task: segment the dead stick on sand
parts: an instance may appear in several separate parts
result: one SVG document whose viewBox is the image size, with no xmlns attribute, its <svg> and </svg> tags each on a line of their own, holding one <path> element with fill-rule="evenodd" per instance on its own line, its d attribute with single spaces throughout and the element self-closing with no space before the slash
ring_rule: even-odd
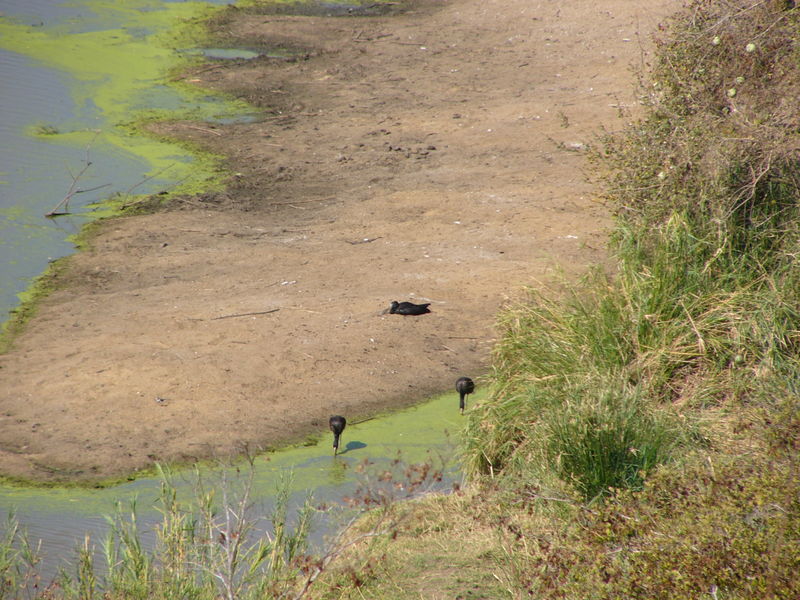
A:
<svg viewBox="0 0 800 600">
<path fill-rule="evenodd" d="M 294 204 L 301 204 L 310 203 L 332 201 L 341 202 L 343 201 L 336 198 L 323 198 L 321 199 L 313 199 L 296 201 L 288 202 L 273 202 L 268 205 L 275 206 L 291 206 Z"/>
<path fill-rule="evenodd" d="M 223 134 L 222 132 L 216 131 L 206 128 L 196 126 L 187 124 L 182 124 L 184 127 L 212 134 L 218 136 L 222 136 Z"/>
<path fill-rule="evenodd" d="M 267 314 L 277 312 L 280 308 L 276 308 L 265 311 L 261 311 L 241 313 L 231 314 L 212 318 L 209 320 L 216 320 L 229 318 L 259 315 Z"/>
<path fill-rule="evenodd" d="M 207 67 L 172 79 L 172 81 L 179 81 L 185 79 L 189 77 L 194 77 L 202 73 L 215 69 L 222 68 L 223 65 L 212 65 Z"/>
</svg>

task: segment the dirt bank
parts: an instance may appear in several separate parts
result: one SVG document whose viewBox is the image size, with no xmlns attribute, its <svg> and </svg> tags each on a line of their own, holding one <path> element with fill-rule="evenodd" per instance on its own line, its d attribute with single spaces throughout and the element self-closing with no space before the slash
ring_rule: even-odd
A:
<svg viewBox="0 0 800 600">
<path fill-rule="evenodd" d="M 105 222 L 91 250 L 72 258 L 60 290 L 50 296 L 10 353 L 0 357 L 0 473 L 44 480 L 95 479 L 122 475 L 160 460 L 191 460 L 272 445 L 325 428 L 330 413 L 355 417 L 416 402 L 432 392 L 449 389 L 460 374 L 478 375 L 487 368 L 495 312 L 519 288 L 548 278 L 559 268 L 573 275 L 589 263 L 602 260 L 608 216 L 585 178 L 585 147 L 601 125 L 617 128 L 619 107 L 633 104 L 633 83 L 629 65 L 640 60 L 643 40 L 678 2 L 642 4 L 624 0 L 598 2 L 505 0 L 422 1 L 397 15 L 332 17 L 252 14 L 240 9 L 215 23 L 220 36 L 252 48 L 280 46 L 300 51 L 293 60 L 264 58 L 203 68 L 185 78 L 196 85 L 228 91 L 265 109 L 264 121 L 221 127 L 195 123 L 161 125 L 158 132 L 185 138 L 228 157 L 233 175 L 228 190 L 179 202 L 166 212 Z M 380 314 L 392 299 L 432 302 L 432 313 L 418 318 Z"/>
</svg>

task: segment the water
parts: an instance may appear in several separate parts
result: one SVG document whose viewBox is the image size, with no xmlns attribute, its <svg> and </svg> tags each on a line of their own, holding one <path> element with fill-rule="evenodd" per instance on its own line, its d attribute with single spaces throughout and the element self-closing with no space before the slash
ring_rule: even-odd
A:
<svg viewBox="0 0 800 600">
<path fill-rule="evenodd" d="M 135 193 L 151 193 L 180 184 L 186 192 L 213 185 L 214 165 L 171 144 L 146 138 L 127 126 L 133 119 L 166 111 L 201 120 L 220 122 L 257 118 L 249 107 L 209 97 L 205 92 L 164 85 L 164 72 L 191 54 L 192 47 L 184 47 L 166 34 L 183 21 L 205 10 L 212 2 L 166 2 L 151 0 L 71 0 L 0 0 L 0 233 L 0 322 L 17 303 L 20 295 L 51 260 L 74 251 L 69 239 L 85 223 L 108 209 L 95 203 L 135 187 Z M 365 460 L 373 463 L 372 469 L 390 469 L 399 453 L 405 461 L 449 464 L 446 477 L 435 486 L 446 490 L 457 475 L 451 460 L 453 449 L 449 435 L 462 427 L 455 397 L 451 394 L 400 413 L 348 427 L 344 435 L 344 452 L 333 459 L 327 432 L 316 444 L 263 455 L 255 459 L 254 511 L 268 515 L 279 480 L 292 472 L 292 506 L 297 508 L 311 491 L 317 502 L 337 502 L 355 490 L 361 478 L 356 467 Z M 106 516 L 114 513 L 117 502 L 128 505 L 135 497 L 146 542 L 153 544 L 152 526 L 158 522 L 157 506 L 161 480 L 147 478 L 105 489 L 43 489 L 0 487 L 0 515 L 13 510 L 32 541 L 41 539 L 44 558 L 41 571 L 46 583 L 62 567 L 75 562 L 75 549 L 88 533 L 98 548 L 107 530 Z M 48 219 L 43 216 L 60 202 L 89 161 L 75 188 L 89 190 L 72 197 L 69 216 Z M 184 471 L 174 477 L 184 497 L 192 495 L 192 472 Z M 335 524 L 319 517 L 314 540 L 318 545 Z M 231 57 L 247 58 L 250 54 L 232 52 Z"/>
<path fill-rule="evenodd" d="M 292 474 L 290 509 L 293 513 L 312 492 L 315 504 L 340 504 L 345 496 L 351 495 L 377 473 L 390 470 L 402 481 L 404 464 L 427 462 L 444 469 L 444 478 L 424 486 L 424 490 L 436 491 L 447 490 L 459 476 L 454 457 L 455 440 L 463 425 L 463 417 L 459 416 L 457 394 L 446 394 L 418 406 L 390 415 L 348 426 L 343 435 L 343 449 L 335 459 L 331 453 L 331 436 L 326 432 L 315 444 L 287 449 L 259 456 L 255 458 L 253 488 L 254 510 L 262 531 L 269 529 L 265 516 L 270 514 L 276 490 L 283 477 Z M 106 489 L 45 489 L 0 487 L 0 515 L 13 510 L 32 541 L 42 540 L 43 560 L 41 570 L 45 583 L 55 576 L 59 567 L 75 564 L 76 550 L 88 533 L 98 550 L 97 563 L 102 564 L 98 548 L 108 529 L 106 516 L 114 514 L 116 503 L 121 501 L 126 511 L 131 499 L 136 499 L 140 529 L 148 533 L 143 537 L 151 549 L 154 541 L 153 525 L 161 521 L 157 510 L 161 479 L 145 478 Z M 315 522 L 312 541 L 317 550 L 324 545 L 325 537 L 333 533 L 339 522 L 320 513 Z M 195 477 L 188 468 L 172 477 L 182 498 L 192 497 Z M 213 482 L 218 475 L 207 468 L 202 470 L 204 476 Z M 239 467 L 246 475 L 249 466 L 243 462 Z M 365 460 L 370 464 L 366 469 L 360 468 Z"/>
<path fill-rule="evenodd" d="M 174 50 L 179 41 L 167 35 L 185 19 L 223 2 L 159 2 L 152 0 L 97 1 L 1 0 L 0 5 L 0 161 L 0 323 L 16 305 L 34 277 L 43 272 L 50 261 L 75 251 L 70 239 L 84 223 L 108 210 L 95 204 L 119 193 L 147 194 L 170 188 L 179 182 L 185 192 L 204 187 L 214 178 L 213 164 L 194 157 L 175 144 L 157 141 L 132 131 L 128 124 L 136 119 L 171 112 L 199 119 L 229 119 L 248 110 L 245 106 L 209 97 L 206 92 L 164 85 L 165 73 L 187 56 Z M 44 215 L 59 204 L 88 162 L 92 163 L 78 180 L 75 188 L 86 191 L 73 196 L 69 208 L 72 214 L 48 220 Z"/>
</svg>

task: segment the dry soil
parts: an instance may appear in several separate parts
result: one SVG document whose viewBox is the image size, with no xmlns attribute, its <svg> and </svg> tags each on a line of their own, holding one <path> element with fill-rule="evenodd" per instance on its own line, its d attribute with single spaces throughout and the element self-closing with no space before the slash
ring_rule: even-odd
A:
<svg viewBox="0 0 800 600">
<path fill-rule="evenodd" d="M 624 0 L 422 0 L 410 5 L 392 5 L 392 14 L 298 15 L 233 11 L 213 24 L 220 42 L 259 48 L 290 48 L 292 56 L 211 64 L 184 76 L 193 85 L 228 91 L 262 108 L 264 119 L 248 124 L 164 123 L 155 129 L 227 156 L 232 175 L 226 191 L 174 201 L 166 211 L 105 221 L 90 249 L 71 258 L 59 286 L 0 362 L 0 473 L 39 480 L 96 480 L 127 475 L 156 461 L 188 461 L 272 446 L 323 430 L 331 413 L 357 418 L 417 402 L 432 393 L 450 389 L 458 375 L 478 376 L 488 369 L 495 315 L 505 302 L 561 272 L 573 278 L 589 264 L 603 261 L 609 215 L 586 176 L 586 150 L 603 127 L 620 128 L 620 111 L 636 105 L 632 67 L 645 61 L 651 32 L 679 3 Z M 393 299 L 431 303 L 432 314 L 410 318 L 382 313 Z"/>
</svg>

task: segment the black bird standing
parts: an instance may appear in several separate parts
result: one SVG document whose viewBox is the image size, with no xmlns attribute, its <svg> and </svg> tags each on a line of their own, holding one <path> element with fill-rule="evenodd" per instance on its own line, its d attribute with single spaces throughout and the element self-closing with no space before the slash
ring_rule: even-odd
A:
<svg viewBox="0 0 800 600">
<path fill-rule="evenodd" d="M 329 422 L 330 428 L 334 435 L 333 445 L 334 451 L 334 456 L 336 456 L 338 449 L 340 436 L 344 430 L 346 426 L 346 421 L 345 417 L 336 415 L 338 416 L 331 416 Z"/>
<path fill-rule="evenodd" d="M 432 312 L 429 310 L 430 303 L 420 304 L 416 304 L 408 302 L 397 302 L 396 300 L 391 302 L 391 305 L 389 311 L 390 314 L 411 315 L 420 315 Z"/>
<path fill-rule="evenodd" d="M 455 387 L 460 396 L 459 406 L 461 414 L 463 414 L 465 407 L 465 396 L 474 392 L 475 386 L 473 380 L 468 377 L 461 377 L 456 380 Z"/>
</svg>

